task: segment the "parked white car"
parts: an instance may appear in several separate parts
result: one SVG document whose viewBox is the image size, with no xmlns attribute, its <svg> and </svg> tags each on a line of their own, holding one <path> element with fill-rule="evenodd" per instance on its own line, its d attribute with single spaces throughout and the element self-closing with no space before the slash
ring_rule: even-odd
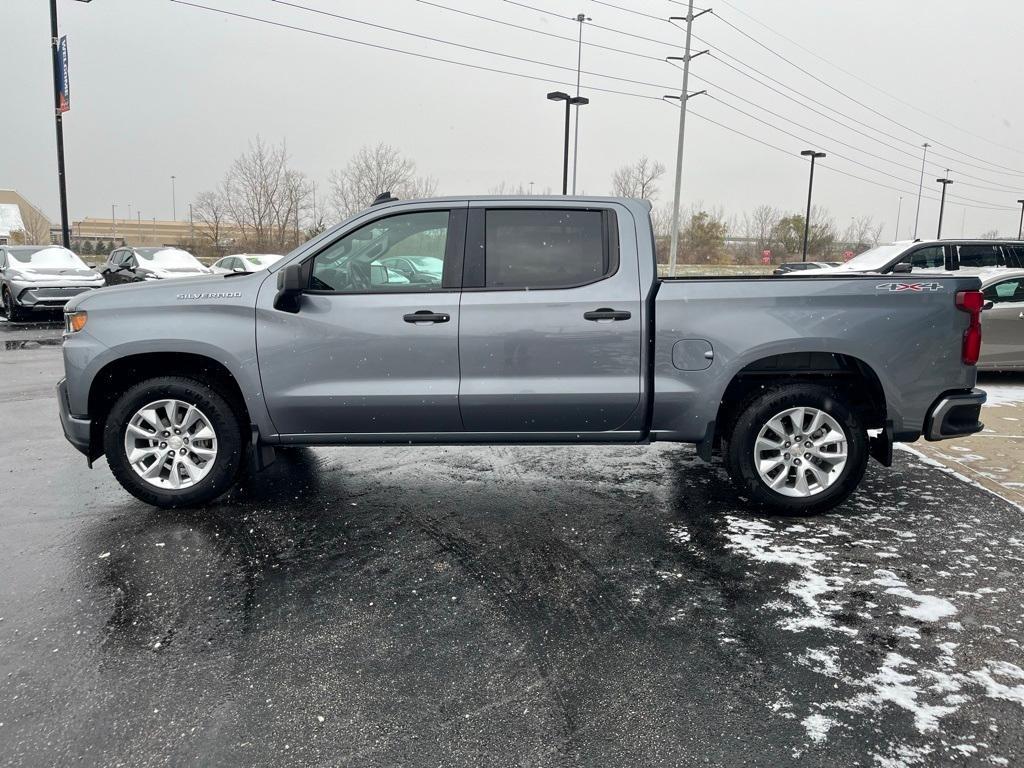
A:
<svg viewBox="0 0 1024 768">
<path fill-rule="evenodd" d="M 282 258 L 282 255 L 274 254 L 238 254 L 224 257 L 215 262 L 211 267 L 212 271 L 217 274 L 240 273 L 250 273 L 265 269 Z"/>
<path fill-rule="evenodd" d="M 934 273 L 979 274 L 990 269 L 1024 269 L 1024 241 L 978 240 L 962 240 L 944 239 L 895 242 L 877 246 L 836 267 L 808 270 L 787 274 L 803 276 L 828 274 L 873 273 Z"/>
</svg>

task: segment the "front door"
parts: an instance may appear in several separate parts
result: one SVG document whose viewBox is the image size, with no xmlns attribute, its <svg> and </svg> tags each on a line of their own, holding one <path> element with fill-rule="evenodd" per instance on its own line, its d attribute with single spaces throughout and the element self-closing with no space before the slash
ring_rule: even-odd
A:
<svg viewBox="0 0 1024 768">
<path fill-rule="evenodd" d="M 1024 278 L 1018 277 L 1002 280 L 987 287 L 984 292 L 986 301 L 993 303 L 991 309 L 985 310 L 982 317 L 982 347 L 980 365 L 985 368 L 1012 367 L 1024 366 Z"/>
<path fill-rule="evenodd" d="M 275 309 L 276 279 L 267 280 L 261 289 L 257 309 L 257 344 L 262 384 L 271 418 L 281 435 L 336 437 L 348 434 L 359 440 L 396 433 L 448 433 L 462 430 L 458 404 L 459 366 L 458 360 L 459 286 L 465 237 L 465 207 L 435 204 L 380 217 L 346 232 L 312 257 L 309 288 L 300 298 L 297 313 Z M 381 262 L 396 256 L 434 257 L 444 264 L 444 272 L 435 281 L 414 283 Z"/>
<path fill-rule="evenodd" d="M 572 439 L 586 439 L 586 433 L 626 429 L 640 402 L 643 317 L 634 223 L 625 209 L 569 204 L 555 210 L 548 206 L 480 204 L 470 209 L 459 345 L 461 368 L 460 408 L 466 431 L 516 434 L 569 433 Z M 626 219 L 620 227 L 618 215 Z"/>
</svg>

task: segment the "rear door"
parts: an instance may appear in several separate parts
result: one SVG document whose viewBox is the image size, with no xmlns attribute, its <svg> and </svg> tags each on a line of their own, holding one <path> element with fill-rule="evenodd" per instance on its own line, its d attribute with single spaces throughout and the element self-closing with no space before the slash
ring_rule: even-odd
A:
<svg viewBox="0 0 1024 768">
<path fill-rule="evenodd" d="M 471 203 L 460 323 L 459 352 L 461 372 L 460 408 L 466 431 L 530 435 L 561 434 L 570 439 L 585 439 L 588 433 L 631 428 L 641 397 L 642 307 L 634 223 L 628 211 L 614 204 L 606 207 L 567 202 L 556 204 Z"/>
<path fill-rule="evenodd" d="M 1017 367 L 1024 366 L 1024 277 L 1018 276 L 1000 281 L 988 286 L 984 291 L 986 301 L 992 302 L 992 307 L 983 312 L 983 337 L 981 358 L 979 362 L 982 367 Z"/>
<path fill-rule="evenodd" d="M 257 304 L 257 341 L 261 379 L 269 412 L 279 433 L 330 442 L 348 434 L 353 440 L 388 441 L 394 434 L 459 432 L 462 428 L 458 405 L 458 354 L 459 294 L 465 238 L 466 204 L 438 203 L 380 211 L 376 217 L 362 220 L 309 258 L 310 282 L 295 313 L 275 308 L 276 278 L 264 281 Z M 437 285 L 414 284 L 387 269 L 381 262 L 390 257 L 411 253 L 434 255 L 445 263 L 445 279 Z"/>
</svg>

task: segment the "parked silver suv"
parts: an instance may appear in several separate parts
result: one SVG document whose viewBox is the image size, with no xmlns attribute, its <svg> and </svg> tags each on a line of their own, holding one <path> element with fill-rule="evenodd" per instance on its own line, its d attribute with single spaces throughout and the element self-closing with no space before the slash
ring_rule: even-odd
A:
<svg viewBox="0 0 1024 768">
<path fill-rule="evenodd" d="M 54 245 L 16 246 L 0 246 L 0 300 L 2 300 L 5 317 L 10 321 L 25 321 L 33 311 L 59 310 L 72 298 L 80 293 L 104 286 L 103 278 L 91 269 L 73 251 Z"/>
</svg>

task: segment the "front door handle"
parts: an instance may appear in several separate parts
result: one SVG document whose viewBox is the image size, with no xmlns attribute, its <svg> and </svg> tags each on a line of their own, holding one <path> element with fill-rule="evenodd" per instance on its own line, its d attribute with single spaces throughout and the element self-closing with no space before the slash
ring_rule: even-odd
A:
<svg viewBox="0 0 1024 768">
<path fill-rule="evenodd" d="M 585 320 L 592 321 L 616 321 L 627 320 L 631 318 L 631 313 L 628 311 L 619 311 L 608 308 L 600 308 L 596 310 L 585 312 L 583 316 Z"/>
<path fill-rule="evenodd" d="M 403 318 L 405 322 L 419 325 L 420 324 L 445 323 L 450 321 L 450 315 L 443 313 L 436 313 L 430 310 L 420 310 L 414 313 L 404 315 Z"/>
</svg>

